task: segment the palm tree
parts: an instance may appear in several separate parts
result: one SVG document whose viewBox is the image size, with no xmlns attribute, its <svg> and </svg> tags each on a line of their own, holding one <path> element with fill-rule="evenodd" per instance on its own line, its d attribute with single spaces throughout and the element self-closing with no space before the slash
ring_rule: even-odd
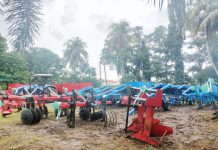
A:
<svg viewBox="0 0 218 150">
<path fill-rule="evenodd" d="M 122 21 L 118 23 L 113 23 L 109 28 L 109 33 L 107 37 L 105 45 L 107 50 L 111 52 L 112 53 L 114 57 L 114 62 L 112 62 L 116 65 L 118 74 L 122 74 L 123 77 L 127 71 L 126 68 L 127 65 L 128 51 L 127 51 L 130 45 L 129 45 L 131 38 L 130 36 L 131 30 L 129 23 L 125 21 Z"/>
<path fill-rule="evenodd" d="M 187 11 L 186 16 L 185 26 L 190 30 L 195 32 L 196 35 L 197 33 L 198 32 L 203 30 L 206 32 L 207 36 L 207 50 L 209 58 L 209 59 L 217 75 L 218 75 L 218 68 L 215 64 L 212 57 L 212 52 L 211 45 L 213 37 L 215 32 L 218 28 L 218 23 L 217 18 L 218 20 L 218 4 L 217 0 L 180 0 L 182 1 L 178 1 L 177 5 L 173 6 L 176 7 L 183 7 L 181 8 L 185 11 L 183 12 L 181 12 L 181 16 L 183 16 L 186 9 L 186 8 L 190 6 L 189 10 Z M 162 8 L 164 0 L 148 0 L 148 2 L 153 3 L 154 3 L 155 6 L 158 1 L 159 4 L 159 8 Z M 169 4 L 172 0 L 168 0 Z"/>
<path fill-rule="evenodd" d="M 84 64 L 88 64 L 88 54 L 86 50 L 85 50 L 87 46 L 86 47 L 86 43 L 82 41 L 78 36 L 67 41 L 64 45 L 65 46 L 64 53 L 64 57 L 67 63 L 68 63 L 71 70 L 74 71 L 81 68 Z"/>
<path fill-rule="evenodd" d="M 184 11 L 183 13 L 181 13 L 182 16 L 185 11 L 187 5 L 193 4 L 192 3 L 193 0 L 178 0 L 179 1 L 178 2 L 176 6 L 178 8 L 182 8 Z M 148 0 L 148 3 L 152 3 L 156 6 L 157 4 L 161 10 L 162 9 L 164 2 L 164 1 L 168 1 L 166 2 L 171 3 L 173 1 L 177 1 L 177 0 Z"/>
<path fill-rule="evenodd" d="M 34 41 L 38 35 L 39 33 L 39 26 L 41 21 L 40 17 L 41 13 L 40 13 L 42 5 L 41 0 L 5 0 L 3 5 L 4 9 L 4 13 L 6 16 L 6 21 L 9 25 L 9 35 L 11 38 L 11 42 L 13 47 L 15 51 L 27 51 L 30 47 L 34 45 Z"/>
<path fill-rule="evenodd" d="M 3 5 L 1 1 L 0 2 L 0 14 L 3 15 L 2 5 L 3 7 Z"/>
<path fill-rule="evenodd" d="M 216 66 L 214 60 L 213 59 L 212 52 L 213 38 L 215 34 L 218 29 L 218 4 L 217 0 L 196 0 L 193 4 L 189 9 L 186 14 L 186 23 L 185 25 L 186 29 L 187 29 L 195 34 L 196 34 L 201 31 L 205 32 L 207 36 L 207 51 L 209 59 L 217 75 L 218 75 L 218 66 Z"/>
</svg>

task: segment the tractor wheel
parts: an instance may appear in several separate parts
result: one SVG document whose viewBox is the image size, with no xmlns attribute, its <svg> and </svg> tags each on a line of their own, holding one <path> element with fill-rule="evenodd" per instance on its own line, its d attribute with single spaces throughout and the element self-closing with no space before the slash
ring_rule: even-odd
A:
<svg viewBox="0 0 218 150">
<path fill-rule="evenodd" d="M 38 117 L 38 115 L 35 109 L 33 108 L 29 109 L 31 110 L 33 117 L 32 123 L 30 124 L 34 124 L 37 123 Z"/>
<path fill-rule="evenodd" d="M 162 105 L 162 107 L 164 111 L 170 111 L 170 103 L 168 102 L 164 102 L 163 100 Z"/>
<path fill-rule="evenodd" d="M 42 116 L 41 112 L 39 108 L 35 108 L 35 110 L 37 113 L 38 118 L 37 119 L 36 123 L 39 123 L 42 118 Z"/>
<path fill-rule="evenodd" d="M 21 120 L 23 124 L 27 125 L 31 125 L 33 120 L 33 115 L 30 109 L 24 108 L 21 113 Z"/>
</svg>

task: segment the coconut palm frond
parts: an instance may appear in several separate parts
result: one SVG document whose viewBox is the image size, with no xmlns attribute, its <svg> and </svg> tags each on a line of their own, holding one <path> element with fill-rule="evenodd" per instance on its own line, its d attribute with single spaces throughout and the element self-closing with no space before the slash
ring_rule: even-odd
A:
<svg viewBox="0 0 218 150">
<path fill-rule="evenodd" d="M 77 38 L 73 38 L 67 41 L 64 45 L 65 46 L 64 53 L 64 57 L 67 63 L 69 63 L 70 69 L 72 69 L 74 71 L 84 64 L 87 64 L 88 62 L 88 52 L 85 50 L 86 48 L 87 47 L 85 42 L 83 42 L 80 38 L 76 37 Z"/>
<path fill-rule="evenodd" d="M 164 1 L 164 0 L 149 0 L 146 2 L 151 3 L 153 3 L 155 7 L 157 2 L 158 1 L 158 5 L 160 9 L 162 9 Z"/>
<path fill-rule="evenodd" d="M 2 9 L 3 5 L 0 1 L 0 14 L 3 15 L 3 7 Z"/>
<path fill-rule="evenodd" d="M 200 24 L 200 29 L 201 29 L 205 28 L 208 23 L 212 24 L 211 25 L 215 24 L 216 21 L 217 23 L 218 11 L 217 9 L 216 11 L 214 11 L 210 13 L 204 18 Z"/>
<path fill-rule="evenodd" d="M 9 35 L 11 39 L 10 40 L 15 51 L 26 51 L 31 47 L 33 46 L 36 39 L 39 34 L 39 28 L 41 21 L 40 16 L 42 15 L 41 12 L 40 14 L 42 5 L 41 0 L 8 0 L 4 5 L 6 17 L 6 21 L 9 25 Z"/>
</svg>

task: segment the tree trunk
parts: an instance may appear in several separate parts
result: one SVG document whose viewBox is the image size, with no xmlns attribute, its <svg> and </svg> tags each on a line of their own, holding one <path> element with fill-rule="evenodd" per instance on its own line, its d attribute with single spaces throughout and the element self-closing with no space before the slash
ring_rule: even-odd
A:
<svg viewBox="0 0 218 150">
<path fill-rule="evenodd" d="M 104 63 L 104 68 L 105 80 L 106 85 L 107 85 L 107 81 L 106 68 Z"/>
<path fill-rule="evenodd" d="M 165 77 L 165 82 L 168 83 L 168 68 L 167 61 L 165 61 L 165 74 L 166 72 Z"/>
<path fill-rule="evenodd" d="M 101 69 L 101 62 L 99 62 L 99 72 L 100 80 L 100 84 L 102 84 Z"/>
<path fill-rule="evenodd" d="M 211 42 L 207 41 L 207 50 L 210 63 L 211 61 L 212 66 L 215 71 L 218 77 L 218 69 L 216 67 L 214 62 L 213 61 L 212 54 L 210 53 L 212 53 L 211 49 L 209 45 L 209 43 Z"/>
</svg>

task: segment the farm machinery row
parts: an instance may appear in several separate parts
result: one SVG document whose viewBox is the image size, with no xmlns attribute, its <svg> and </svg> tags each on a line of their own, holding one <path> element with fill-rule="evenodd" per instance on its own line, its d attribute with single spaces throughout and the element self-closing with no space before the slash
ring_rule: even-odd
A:
<svg viewBox="0 0 218 150">
<path fill-rule="evenodd" d="M 210 78 L 207 83 L 201 86 L 180 85 L 166 84 L 155 84 L 151 82 L 129 82 L 116 87 L 109 86 L 105 86 L 98 88 L 94 88 L 90 86 L 77 90 L 69 90 L 66 86 L 60 85 L 61 92 L 57 92 L 56 86 L 45 84 L 41 86 L 34 84 L 27 85 L 17 88 L 13 95 L 6 92 L 0 99 L 0 105 L 4 116 L 8 115 L 12 113 L 12 109 L 16 108 L 21 111 L 21 119 L 23 123 L 29 125 L 38 123 L 43 118 L 48 118 L 48 103 L 52 103 L 52 105 L 55 110 L 55 115 L 57 119 L 66 114 L 67 123 L 70 128 L 74 128 L 76 125 L 76 112 L 79 112 L 80 119 L 85 121 L 89 120 L 93 121 L 98 120 L 105 126 L 117 125 L 117 116 L 111 106 L 127 106 L 126 131 L 132 132 L 131 137 L 155 146 L 159 145 L 164 137 L 173 133 L 173 129 L 167 126 L 161 125 L 161 121 L 154 117 L 155 108 L 161 107 L 166 111 L 170 109 L 170 105 L 181 105 L 185 103 L 191 105 L 197 102 L 202 106 L 211 103 L 214 108 L 218 98 L 218 84 L 213 81 Z M 128 117 L 134 113 L 138 116 L 134 118 L 130 126 L 128 126 Z M 152 138 L 153 137 L 160 137 L 160 142 Z M 77 107 L 80 111 L 75 111 Z"/>
<path fill-rule="evenodd" d="M 100 120 L 104 122 L 104 126 L 111 125 L 116 125 L 116 114 L 106 106 L 112 103 L 109 101 L 100 103 L 96 103 L 92 98 L 82 94 L 77 90 L 73 90 L 70 96 L 64 94 L 58 95 L 55 86 L 50 85 L 46 85 L 40 86 L 35 84 L 33 85 L 30 84 L 17 88 L 14 94 L 10 94 L 6 93 L 2 95 L 0 100 L 2 115 L 5 116 L 11 114 L 13 109 L 23 110 L 21 112 L 21 117 L 22 123 L 28 125 L 38 123 L 43 118 L 48 118 L 48 112 L 47 103 L 53 103 L 53 106 L 58 103 L 58 108 L 62 109 L 67 117 L 68 127 L 75 127 L 75 111 L 76 107 L 79 107 L 79 115 L 82 120 L 89 120 L 93 121 L 96 120 Z M 40 76 L 47 79 L 48 75 L 35 75 Z"/>
<path fill-rule="evenodd" d="M 218 83 L 215 83 L 213 79 L 208 79 L 208 81 L 204 84 L 200 86 L 200 85 L 193 86 L 189 85 L 178 85 L 168 84 L 160 83 L 162 84 L 157 84 L 149 88 L 148 88 L 144 86 L 143 88 L 145 88 L 147 94 L 152 95 L 156 90 L 160 89 L 164 92 L 162 97 L 163 101 L 162 105 L 163 109 L 167 111 L 168 110 L 170 109 L 170 106 L 180 105 L 189 104 L 187 105 L 192 105 L 196 103 L 198 103 L 198 109 L 203 108 L 203 106 L 207 106 L 210 105 L 212 109 L 216 109 L 216 104 L 218 101 Z M 128 96 L 124 96 L 122 99 L 122 104 L 127 103 Z M 131 97 L 133 102 L 137 95 L 136 95 Z"/>
<path fill-rule="evenodd" d="M 135 98 L 139 95 L 141 87 L 146 88 L 147 94 L 153 94 L 156 90 L 160 89 L 163 91 L 163 95 L 162 99 L 163 101 L 162 106 L 165 111 L 170 110 L 170 105 L 181 105 L 185 103 L 191 105 L 192 105 L 196 102 L 200 103 L 198 108 L 202 108 L 202 105 L 212 104 L 214 110 L 216 107 L 215 103 L 218 101 L 218 91 L 217 89 L 218 85 L 210 78 L 207 83 L 201 86 L 179 85 L 165 84 L 163 83 L 159 84 L 155 84 L 151 82 L 129 82 L 115 87 L 109 86 L 105 86 L 98 88 L 94 88 L 90 86 L 78 90 L 78 94 L 82 95 L 86 98 L 81 99 L 81 95 L 78 99 L 84 101 L 87 99 L 91 99 L 96 104 L 100 105 L 102 102 L 107 103 L 111 103 L 111 105 L 120 106 L 125 106 L 128 102 L 127 89 L 129 86 L 132 94 L 131 97 L 133 103 Z M 60 100 L 61 101 L 70 101 L 70 97 L 72 96 L 72 92 L 69 92 L 69 86 L 63 85 L 60 84 L 61 94 L 58 95 L 55 86 L 49 85 L 40 86 L 36 85 L 28 85 L 19 87 L 14 93 L 15 95 L 10 94 L 6 94 L 6 98 L 3 97 L 1 103 L 4 101 L 4 108 L 2 105 L 3 112 L 3 116 L 11 113 L 10 109 L 5 110 L 8 106 L 9 103 L 11 108 L 16 107 L 20 110 L 22 105 L 26 104 L 25 100 L 24 100 L 26 96 L 36 96 L 33 98 L 37 99 L 37 97 L 44 97 L 45 94 L 50 96 L 48 97 L 53 100 L 53 102 L 57 100 L 59 103 L 56 105 L 60 105 Z M 60 108 L 59 107 L 55 107 L 56 111 Z M 47 101 L 46 99 L 43 101 Z"/>
</svg>

